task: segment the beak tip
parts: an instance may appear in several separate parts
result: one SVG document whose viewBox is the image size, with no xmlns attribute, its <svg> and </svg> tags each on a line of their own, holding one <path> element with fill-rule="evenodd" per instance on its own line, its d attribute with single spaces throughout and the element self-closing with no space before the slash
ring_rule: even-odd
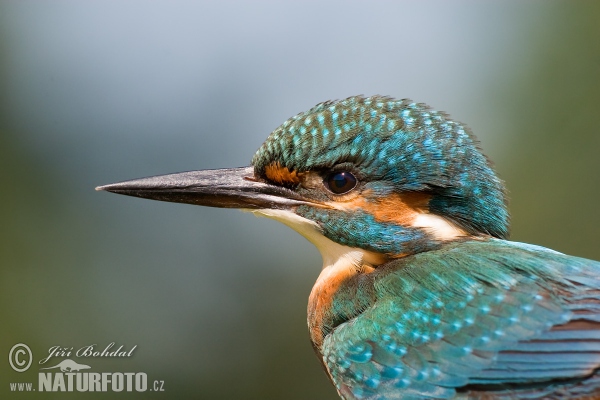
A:
<svg viewBox="0 0 600 400">
<path fill-rule="evenodd" d="M 119 184 L 118 183 L 116 184 L 108 184 L 95 187 L 95 191 L 101 191 L 114 192 L 119 188 Z"/>
<path fill-rule="evenodd" d="M 106 184 L 108 185 L 103 185 L 95 187 L 95 191 L 106 191 L 111 192 L 114 188 L 115 184 Z"/>
</svg>

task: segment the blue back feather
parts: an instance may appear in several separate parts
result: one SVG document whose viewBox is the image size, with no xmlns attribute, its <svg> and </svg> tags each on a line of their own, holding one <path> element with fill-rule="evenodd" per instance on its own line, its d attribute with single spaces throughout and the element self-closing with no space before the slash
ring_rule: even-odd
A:
<svg viewBox="0 0 600 400">
<path fill-rule="evenodd" d="M 370 275 L 369 303 L 359 315 L 334 327 L 326 337 L 322 347 L 323 357 L 340 392 L 349 399 L 431 398 L 442 399 L 464 394 L 465 398 L 479 398 L 483 392 L 503 398 L 551 398 L 550 393 L 582 390 L 579 384 L 600 366 L 600 326 L 596 319 L 600 297 L 600 263 L 565 255 L 537 247 L 499 240 L 490 239 L 448 244 L 439 250 L 422 253 L 383 265 Z M 335 306 L 340 311 L 346 306 L 342 295 Z M 361 286 L 368 286 L 363 279 Z"/>
</svg>

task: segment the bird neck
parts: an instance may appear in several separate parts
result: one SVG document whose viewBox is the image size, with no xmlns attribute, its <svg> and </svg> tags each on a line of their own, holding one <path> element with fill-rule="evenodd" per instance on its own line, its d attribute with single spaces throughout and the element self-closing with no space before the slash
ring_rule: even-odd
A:
<svg viewBox="0 0 600 400">
<path fill-rule="evenodd" d="M 369 280 L 369 275 L 376 269 L 373 265 L 365 260 L 364 255 L 358 251 L 350 251 L 338 258 L 333 264 L 324 266 L 317 280 L 310 293 L 307 311 L 307 319 L 311 340 L 316 350 L 320 351 L 325 336 L 338 325 L 357 315 L 364 308 L 361 304 L 369 300 L 370 296 L 363 292 L 373 285 L 357 283 L 361 281 Z M 350 296 L 346 299 L 339 294 L 352 292 Z M 381 260 L 374 260 L 369 261 L 381 262 Z M 348 290 L 348 286 L 354 288 Z"/>
</svg>

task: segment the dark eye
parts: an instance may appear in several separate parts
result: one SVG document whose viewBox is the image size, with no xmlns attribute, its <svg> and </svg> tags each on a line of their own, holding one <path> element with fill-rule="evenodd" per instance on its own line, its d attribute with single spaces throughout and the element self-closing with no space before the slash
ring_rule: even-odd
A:
<svg viewBox="0 0 600 400">
<path fill-rule="evenodd" d="M 357 180 L 351 173 L 347 172 L 335 172 L 328 175 L 325 179 L 325 183 L 328 188 L 332 192 L 336 194 L 343 194 L 348 192 L 355 188 Z"/>
</svg>

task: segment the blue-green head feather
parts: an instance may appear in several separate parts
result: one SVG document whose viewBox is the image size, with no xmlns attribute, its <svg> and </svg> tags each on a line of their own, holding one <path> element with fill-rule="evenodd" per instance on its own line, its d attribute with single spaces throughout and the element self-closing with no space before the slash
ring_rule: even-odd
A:
<svg viewBox="0 0 600 400">
<path fill-rule="evenodd" d="M 356 96 L 342 100 L 322 103 L 289 119 L 273 131 L 252 159 L 256 177 L 274 183 L 286 185 L 308 197 L 324 201 L 339 200 L 337 196 L 318 187 L 318 183 L 337 171 L 349 171 L 358 181 L 356 193 L 372 196 L 366 200 L 375 203 L 380 199 L 395 194 L 422 194 L 428 196 L 427 212 L 440 217 L 459 227 L 469 235 L 488 235 L 505 239 L 508 231 L 508 215 L 503 184 L 494 173 L 487 158 L 481 153 L 473 136 L 464 125 L 449 118 L 446 114 L 432 110 L 426 105 L 379 96 L 368 97 Z M 370 250 L 389 253 L 412 252 L 426 250 L 431 239 L 426 230 L 405 226 L 400 229 L 391 221 L 384 220 L 374 221 L 367 211 L 356 208 L 352 212 L 303 206 L 296 212 L 304 217 L 318 222 L 327 237 L 337 242 L 363 248 L 362 244 L 369 242 Z M 404 247 L 388 248 L 394 242 L 405 243 Z"/>
</svg>

